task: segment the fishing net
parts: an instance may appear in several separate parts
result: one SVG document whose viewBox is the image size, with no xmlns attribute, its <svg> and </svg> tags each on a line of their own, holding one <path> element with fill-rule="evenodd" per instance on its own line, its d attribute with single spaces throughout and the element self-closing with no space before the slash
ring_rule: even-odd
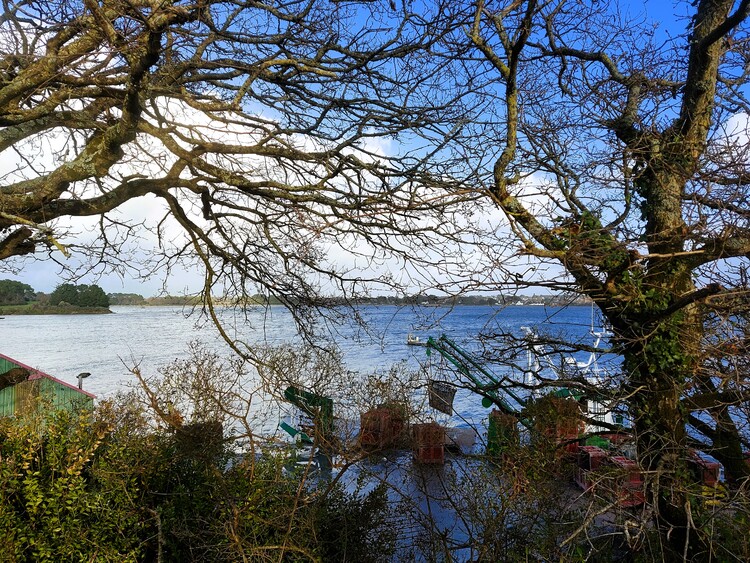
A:
<svg viewBox="0 0 750 563">
<path fill-rule="evenodd" d="M 428 399 L 430 407 L 448 415 L 453 414 L 453 403 L 456 391 L 454 387 L 446 382 L 430 380 L 428 383 Z"/>
</svg>

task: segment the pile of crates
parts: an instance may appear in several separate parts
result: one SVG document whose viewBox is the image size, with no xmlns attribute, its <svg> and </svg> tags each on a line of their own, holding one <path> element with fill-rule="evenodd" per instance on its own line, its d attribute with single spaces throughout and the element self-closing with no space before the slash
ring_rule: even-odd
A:
<svg viewBox="0 0 750 563">
<path fill-rule="evenodd" d="M 705 486 L 714 487 L 718 485 L 720 473 L 720 463 L 709 461 L 703 458 L 696 452 L 691 452 L 688 462 L 688 466 L 695 481 Z"/>
<path fill-rule="evenodd" d="M 585 492 L 595 488 L 602 493 L 614 499 L 619 506 L 626 507 L 639 506 L 645 502 L 644 481 L 638 464 L 634 461 L 623 456 L 611 456 L 604 450 L 596 446 L 580 446 L 577 455 L 577 465 L 575 475 L 575 481 Z"/>
<path fill-rule="evenodd" d="M 595 483 L 595 474 L 606 461 L 608 453 L 601 448 L 596 446 L 580 446 L 577 455 L 577 465 L 575 473 L 575 481 L 585 492 L 593 487 Z"/>
<path fill-rule="evenodd" d="M 571 398 L 547 396 L 536 401 L 535 412 L 530 413 L 534 419 L 534 429 L 537 437 L 548 444 L 555 446 L 562 446 L 557 449 L 558 453 L 575 455 L 578 450 L 580 436 L 585 433 L 585 423 L 581 417 L 579 404 Z"/>
<path fill-rule="evenodd" d="M 595 488 L 600 493 L 614 499 L 620 507 L 635 507 L 645 503 L 645 485 L 641 469 L 635 461 L 623 455 L 610 455 L 602 448 L 590 445 L 579 446 L 575 475 L 575 482 L 585 491 Z M 720 481 L 720 473 L 721 465 L 717 462 L 705 459 L 696 452 L 692 452 L 687 461 L 693 481 L 701 498 L 706 502 L 717 502 L 725 497 L 725 490 Z"/>
<path fill-rule="evenodd" d="M 638 464 L 634 461 L 623 456 L 612 456 L 610 459 L 612 463 L 618 470 L 615 475 L 613 493 L 618 505 L 625 507 L 633 507 L 642 505 L 645 501 L 645 493 L 643 477 Z"/>
<path fill-rule="evenodd" d="M 416 462 L 424 464 L 443 464 L 445 457 L 445 428 L 434 422 L 412 425 L 414 458 Z"/>
<path fill-rule="evenodd" d="M 403 415 L 398 408 L 387 406 L 380 406 L 361 414 L 360 425 L 360 433 L 359 440 L 362 447 L 373 449 L 380 449 L 392 447 L 397 444 L 403 434 L 405 426 L 405 420 Z"/>
<path fill-rule="evenodd" d="M 579 447 L 578 439 L 585 431 L 585 422 L 579 419 L 562 419 L 557 422 L 554 429 L 556 444 L 564 444 L 562 449 L 565 453 L 573 455 L 577 454 Z"/>
<path fill-rule="evenodd" d="M 703 502 L 708 505 L 718 505 L 726 499 L 727 491 L 724 485 L 720 481 L 721 464 L 717 462 L 708 460 L 704 458 L 697 452 L 693 451 L 688 459 L 688 468 L 694 481 L 697 485 L 697 492 Z"/>
<path fill-rule="evenodd" d="M 359 440 L 361 446 L 369 450 L 378 450 L 398 446 L 404 436 L 406 426 L 404 418 L 399 409 L 386 406 L 380 406 L 361 414 L 361 422 Z M 415 461 L 424 464 L 443 464 L 445 459 L 445 451 L 446 431 L 444 427 L 434 422 L 411 425 L 411 436 Z"/>
</svg>

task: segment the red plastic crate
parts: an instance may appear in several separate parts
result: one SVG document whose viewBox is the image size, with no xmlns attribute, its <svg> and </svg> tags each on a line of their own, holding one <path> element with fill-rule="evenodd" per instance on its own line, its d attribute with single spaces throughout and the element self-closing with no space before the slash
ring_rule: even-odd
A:
<svg viewBox="0 0 750 563">
<path fill-rule="evenodd" d="M 619 506 L 626 507 L 632 507 L 639 506 L 645 503 L 645 493 L 643 485 L 643 482 L 624 482 L 618 489 L 617 501 Z"/>
<path fill-rule="evenodd" d="M 391 444 L 393 437 L 393 427 L 390 409 L 386 409 L 376 408 L 361 414 L 360 436 L 359 438 L 360 444 L 364 447 L 372 447 L 381 448 L 386 447 Z"/>
<path fill-rule="evenodd" d="M 589 470 L 579 467 L 577 467 L 575 473 L 575 481 L 582 490 L 587 491 L 594 486 L 593 472 Z"/>
<path fill-rule="evenodd" d="M 578 419 L 565 419 L 556 421 L 548 427 L 544 428 L 543 433 L 557 444 L 565 443 L 562 451 L 568 454 L 577 454 L 579 447 L 579 438 L 585 431 L 585 423 Z"/>
<path fill-rule="evenodd" d="M 579 437 L 579 434 L 571 434 L 567 435 L 563 435 L 558 437 L 557 444 L 564 443 L 563 450 L 568 454 L 574 455 L 578 453 L 580 446 L 578 441 Z"/>
<path fill-rule="evenodd" d="M 617 478 L 615 484 L 615 491 L 616 499 L 619 505 L 625 507 L 639 506 L 645 502 L 645 495 L 643 479 L 638 465 L 634 461 L 622 456 L 614 456 L 610 458 L 612 463 L 621 469 L 624 473 L 621 477 Z"/>
<path fill-rule="evenodd" d="M 712 462 L 704 459 L 694 452 L 688 460 L 688 463 L 692 473 L 697 479 L 699 483 L 708 486 L 715 486 L 719 482 L 720 464 L 716 462 Z"/>
<path fill-rule="evenodd" d="M 596 446 L 580 446 L 578 453 L 578 466 L 583 469 L 588 470 L 595 470 L 602 466 L 607 456 L 607 452 Z"/>
<path fill-rule="evenodd" d="M 596 446 L 580 446 L 577 455 L 577 466 L 575 474 L 575 481 L 585 492 L 594 486 L 594 482 L 595 472 L 605 463 L 607 456 L 607 452 Z"/>
<path fill-rule="evenodd" d="M 434 446 L 432 447 L 418 447 L 415 451 L 415 458 L 418 463 L 429 464 L 444 464 L 444 446 Z"/>
<path fill-rule="evenodd" d="M 434 422 L 419 424 L 413 425 L 413 430 L 415 441 L 418 446 L 431 446 L 444 445 L 445 439 L 445 428 Z"/>
<path fill-rule="evenodd" d="M 623 456 L 612 456 L 610 459 L 614 464 L 625 471 L 625 481 L 635 483 L 639 483 L 643 481 L 639 467 L 634 461 Z"/>
<path fill-rule="evenodd" d="M 581 420 L 571 419 L 557 421 L 556 432 L 558 437 L 568 437 L 570 436 L 577 437 L 585 431 L 585 424 Z"/>
<path fill-rule="evenodd" d="M 444 463 L 445 429 L 437 423 L 431 422 L 432 423 L 418 424 L 413 426 L 414 444 L 414 452 L 415 460 L 420 463 L 429 463 L 440 464 Z"/>
<path fill-rule="evenodd" d="M 403 414 L 391 410 L 391 435 L 392 441 L 395 441 L 402 437 L 402 435 L 406 427 L 406 423 Z"/>
</svg>

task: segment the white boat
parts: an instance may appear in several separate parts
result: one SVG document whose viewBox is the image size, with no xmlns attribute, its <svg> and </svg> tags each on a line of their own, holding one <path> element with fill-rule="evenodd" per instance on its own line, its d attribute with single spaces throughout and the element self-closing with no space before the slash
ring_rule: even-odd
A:
<svg viewBox="0 0 750 563">
<path fill-rule="evenodd" d="M 408 333 L 406 343 L 407 345 L 416 346 L 426 346 L 427 342 L 422 340 L 418 337 Z"/>
</svg>

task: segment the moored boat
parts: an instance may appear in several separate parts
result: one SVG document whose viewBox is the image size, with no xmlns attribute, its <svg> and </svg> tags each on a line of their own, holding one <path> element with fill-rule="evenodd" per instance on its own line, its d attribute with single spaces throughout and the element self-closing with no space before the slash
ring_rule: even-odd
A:
<svg viewBox="0 0 750 563">
<path fill-rule="evenodd" d="M 407 337 L 406 343 L 407 345 L 416 346 L 426 346 L 427 342 L 420 339 L 420 338 L 411 334 L 408 334 Z"/>
</svg>

